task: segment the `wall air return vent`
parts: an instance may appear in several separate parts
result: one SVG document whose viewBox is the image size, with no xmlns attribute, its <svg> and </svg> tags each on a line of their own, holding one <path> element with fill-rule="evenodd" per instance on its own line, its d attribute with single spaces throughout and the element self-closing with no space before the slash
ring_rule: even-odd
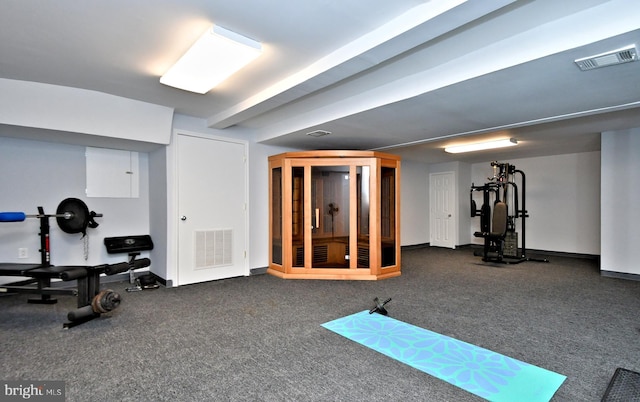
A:
<svg viewBox="0 0 640 402">
<path fill-rule="evenodd" d="M 214 229 L 216 230 L 194 231 L 195 241 L 195 269 L 200 269 L 213 268 L 231 265 L 233 264 L 232 253 L 233 255 L 233 246 L 232 241 L 234 232 L 230 229 Z"/>
<path fill-rule="evenodd" d="M 638 53 L 635 46 L 631 45 L 624 48 L 608 52 L 593 56 L 578 59 L 574 61 L 581 70 L 585 71 L 608 66 L 630 62 L 637 61 L 638 59 Z"/>
</svg>

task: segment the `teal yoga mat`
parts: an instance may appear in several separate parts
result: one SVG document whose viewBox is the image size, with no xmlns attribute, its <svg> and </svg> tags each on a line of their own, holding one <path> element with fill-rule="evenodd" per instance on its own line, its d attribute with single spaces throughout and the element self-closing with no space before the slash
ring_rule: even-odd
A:
<svg viewBox="0 0 640 402">
<path fill-rule="evenodd" d="M 322 324 L 323 327 L 383 354 L 490 401 L 511 401 L 526 402 L 549 401 L 567 377 L 556 373 L 497 353 L 459 340 L 443 335 L 379 314 L 370 314 L 367 310 Z"/>
</svg>

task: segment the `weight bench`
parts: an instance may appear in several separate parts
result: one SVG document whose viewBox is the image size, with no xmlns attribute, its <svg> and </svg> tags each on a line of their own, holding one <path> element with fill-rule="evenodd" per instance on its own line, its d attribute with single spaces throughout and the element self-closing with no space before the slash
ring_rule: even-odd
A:
<svg viewBox="0 0 640 402">
<path fill-rule="evenodd" d="M 28 300 L 29 303 L 48 304 L 58 303 L 56 299 L 51 298 L 52 295 L 66 295 L 77 296 L 77 309 L 69 312 L 67 316 L 69 321 L 62 326 L 66 329 L 91 320 L 118 307 L 121 300 L 120 295 L 109 289 L 101 290 L 100 278 L 101 274 L 112 275 L 150 266 L 150 258 L 134 259 L 139 253 L 130 252 L 131 259 L 127 262 L 94 266 L 43 266 L 39 264 L 22 264 L 0 263 L 0 276 L 14 276 L 27 277 L 28 279 L 22 281 L 0 286 L 0 293 L 18 293 L 39 294 L 41 298 Z M 66 282 L 77 280 L 76 288 L 51 287 L 51 279 L 60 279 Z M 145 244 L 136 247 L 140 250 L 147 250 L 151 247 L 145 238 Z"/>
<path fill-rule="evenodd" d="M 65 329 L 86 322 L 114 309 L 118 306 L 121 300 L 120 295 L 109 289 L 101 290 L 100 280 L 101 274 L 112 275 L 129 270 L 130 278 L 134 278 L 133 270 L 150 266 L 149 258 L 135 259 L 141 250 L 152 250 L 153 244 L 149 235 L 105 238 L 105 244 L 109 253 L 128 252 L 130 257 L 129 262 L 91 266 L 54 266 L 50 264 L 49 219 L 56 218 L 59 226 L 65 233 L 81 233 L 85 236 L 87 228 L 94 228 L 99 225 L 93 219 L 102 215 L 89 210 L 83 201 L 75 198 L 69 198 L 62 201 L 58 207 L 56 214 L 45 214 L 42 207 L 38 207 L 38 215 L 27 215 L 21 212 L 0 212 L 0 222 L 11 222 L 22 221 L 28 218 L 37 218 L 40 222 L 40 264 L 0 263 L 0 276 L 11 276 L 27 278 L 7 285 L 0 285 L 0 293 L 20 293 L 39 294 L 40 298 L 29 299 L 28 303 L 53 304 L 57 302 L 52 295 L 66 295 L 77 296 L 77 309 L 69 312 L 67 317 L 69 321 L 63 325 Z M 76 288 L 64 287 L 51 287 L 52 279 L 60 279 L 66 282 L 75 280 L 77 284 Z"/>
<path fill-rule="evenodd" d="M 50 296 L 57 295 L 68 295 L 77 297 L 77 309 L 70 311 L 67 316 L 68 322 L 63 324 L 63 328 L 69 328 L 91 320 L 118 307 L 121 300 L 120 295 L 109 289 L 101 290 L 100 278 L 102 274 L 113 275 L 129 270 L 133 270 L 150 266 L 149 258 L 135 259 L 139 252 L 130 251 L 132 258 L 127 262 L 94 266 L 53 266 L 44 258 L 49 256 L 49 250 L 42 249 L 43 263 L 37 264 L 0 263 L 0 276 L 11 276 L 28 278 L 11 284 L 0 285 L 0 293 L 16 293 L 39 294 L 41 298 L 31 298 L 27 302 L 41 304 L 54 304 L 58 301 Z M 121 238 L 123 243 L 127 245 L 127 251 L 134 250 L 147 250 L 153 248 L 150 236 L 133 236 L 128 238 Z M 65 282 L 77 281 L 75 288 L 65 287 L 51 287 L 52 279 L 60 279 Z M 112 253 L 115 248 L 107 247 Z"/>
<path fill-rule="evenodd" d="M 51 298 L 52 295 L 69 295 L 77 297 L 77 310 L 70 311 L 67 317 L 69 321 L 62 326 L 66 329 L 88 321 L 116 308 L 120 302 L 120 296 L 112 290 L 100 290 L 100 275 L 105 271 L 105 266 L 44 266 L 40 264 L 14 264 L 2 263 L 0 267 L 0 276 L 18 276 L 30 278 L 22 281 L 0 286 L 0 292 L 11 293 L 18 293 L 39 294 L 40 298 L 33 298 L 28 300 L 29 303 L 50 304 L 58 303 L 56 299 Z M 51 279 L 60 279 L 66 282 L 75 280 L 77 284 L 75 288 L 51 287 Z"/>
</svg>

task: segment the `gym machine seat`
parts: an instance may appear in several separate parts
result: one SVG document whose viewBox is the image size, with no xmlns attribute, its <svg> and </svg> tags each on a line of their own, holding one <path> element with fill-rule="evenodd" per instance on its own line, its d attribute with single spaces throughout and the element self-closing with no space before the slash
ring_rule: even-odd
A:
<svg viewBox="0 0 640 402">
<path fill-rule="evenodd" d="M 494 204 L 493 215 L 491 223 L 491 230 L 488 232 L 475 232 L 474 237 L 484 238 L 485 241 L 483 261 L 487 261 L 494 260 L 489 257 L 489 252 L 497 252 L 497 261 L 501 261 L 503 257 L 504 242 L 507 231 L 507 225 L 508 215 L 507 204 L 503 202 L 498 202 Z M 488 206 L 483 204 L 483 210 L 486 210 Z"/>
<path fill-rule="evenodd" d="M 126 236 L 105 238 L 104 243 L 109 254 L 120 253 L 128 253 L 129 261 L 124 263 L 114 264 L 107 272 L 108 275 L 122 272 L 129 271 L 130 287 L 125 290 L 129 292 L 143 290 L 139 280 L 135 276 L 134 271 L 139 268 L 151 266 L 149 258 L 135 259 L 142 251 L 152 250 L 154 245 L 150 235 L 139 235 L 137 236 Z"/>
</svg>

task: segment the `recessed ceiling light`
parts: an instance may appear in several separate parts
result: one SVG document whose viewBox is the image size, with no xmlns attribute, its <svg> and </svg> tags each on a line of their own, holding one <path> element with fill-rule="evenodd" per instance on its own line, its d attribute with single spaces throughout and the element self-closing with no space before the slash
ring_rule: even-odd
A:
<svg viewBox="0 0 640 402">
<path fill-rule="evenodd" d="M 444 152 L 453 153 L 459 153 L 475 151 L 491 149 L 499 148 L 504 147 L 514 146 L 518 144 L 517 140 L 514 138 L 510 138 L 508 139 L 498 140 L 475 143 L 463 145 L 446 147 Z"/>
</svg>

